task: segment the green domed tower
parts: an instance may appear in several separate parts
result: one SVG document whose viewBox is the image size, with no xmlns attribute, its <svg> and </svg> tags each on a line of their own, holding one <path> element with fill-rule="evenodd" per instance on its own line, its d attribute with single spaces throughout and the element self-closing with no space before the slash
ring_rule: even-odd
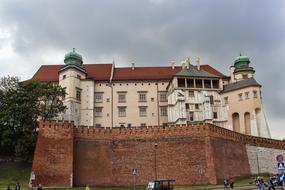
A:
<svg viewBox="0 0 285 190">
<path fill-rule="evenodd" d="M 79 66 L 81 66 L 83 63 L 82 57 L 79 53 L 75 52 L 75 48 L 73 48 L 73 51 L 66 53 L 65 56 L 64 63 L 67 65 L 73 64 Z"/>
<path fill-rule="evenodd" d="M 69 68 L 74 68 L 79 70 L 85 73 L 85 70 L 83 66 L 82 67 L 83 61 L 83 59 L 81 55 L 75 51 L 75 49 L 74 47 L 72 51 L 65 54 L 64 61 L 65 65 L 61 68 L 61 71 L 66 69 Z"/>
<path fill-rule="evenodd" d="M 248 56 L 242 55 L 240 52 L 240 55 L 236 58 L 234 62 L 234 66 L 235 68 L 234 73 L 243 72 L 253 72 L 253 73 L 255 72 L 253 68 L 249 66 L 250 60 Z"/>
</svg>

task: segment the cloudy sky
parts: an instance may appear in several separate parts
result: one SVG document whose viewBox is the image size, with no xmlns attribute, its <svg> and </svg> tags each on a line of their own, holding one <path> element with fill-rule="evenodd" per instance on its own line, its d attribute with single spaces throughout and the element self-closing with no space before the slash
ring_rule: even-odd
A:
<svg viewBox="0 0 285 190">
<path fill-rule="evenodd" d="M 263 86 L 263 101 L 273 138 L 285 138 L 285 63 L 285 5 L 285 1 L 279 0 L 272 1 L 268 0 L 147 0 L 140 1 L 132 0 L 80 0 L 76 1 L 70 0 L 36 0 L 32 1 L 16 0 L 0 0 L 0 77 L 8 75 L 18 76 L 23 80 L 31 78 L 41 64 L 62 64 L 64 55 L 74 47 L 83 57 L 85 63 L 103 63 L 115 61 L 117 66 L 129 66 L 133 59 L 138 66 L 151 65 L 170 65 L 170 60 L 175 60 L 178 65 L 182 58 L 188 56 L 193 62 L 196 56 L 200 57 L 202 64 L 209 64 L 226 74 L 235 57 L 241 52 L 251 58 L 251 65 L 256 69 L 256 78 Z"/>
</svg>

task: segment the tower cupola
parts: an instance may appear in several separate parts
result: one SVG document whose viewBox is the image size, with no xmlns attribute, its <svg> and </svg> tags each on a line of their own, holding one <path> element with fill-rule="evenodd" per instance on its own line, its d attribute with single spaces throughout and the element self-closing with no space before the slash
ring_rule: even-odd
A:
<svg viewBox="0 0 285 190">
<path fill-rule="evenodd" d="M 240 52 L 240 55 L 235 59 L 234 64 L 234 69 L 235 67 L 234 71 L 235 73 L 240 72 L 246 71 L 250 71 L 254 72 L 254 69 L 253 68 L 249 66 L 250 60 L 248 56 L 242 55 Z"/>
<path fill-rule="evenodd" d="M 72 51 L 65 54 L 64 61 L 65 65 L 62 66 L 60 70 L 60 72 L 67 69 L 71 68 L 76 69 L 86 74 L 86 71 L 83 65 L 83 59 L 81 55 L 75 51 L 75 49 L 74 47 Z"/>
<path fill-rule="evenodd" d="M 64 63 L 67 65 L 72 65 L 81 66 L 83 64 L 83 60 L 81 55 L 75 51 L 75 48 L 72 49 L 74 50 L 65 54 Z"/>
</svg>

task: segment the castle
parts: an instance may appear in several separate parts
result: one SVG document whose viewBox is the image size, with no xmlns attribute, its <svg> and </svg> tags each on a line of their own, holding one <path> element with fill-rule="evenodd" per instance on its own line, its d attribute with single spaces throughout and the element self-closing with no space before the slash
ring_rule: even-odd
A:
<svg viewBox="0 0 285 190">
<path fill-rule="evenodd" d="M 241 133 L 256 136 L 270 138 L 270 133 L 262 105 L 261 86 L 254 78 L 255 70 L 249 65 L 250 61 L 248 57 L 243 55 L 238 56 L 231 67 L 229 77 L 223 74 L 209 65 L 200 65 L 200 61 L 198 58 L 195 65 L 191 64 L 189 58 L 182 59 L 181 66 L 177 66 L 172 61 L 171 66 L 156 67 L 136 67 L 134 63 L 129 67 L 116 67 L 114 62 L 109 64 L 83 64 L 83 57 L 74 50 L 65 55 L 64 65 L 42 65 L 35 74 L 32 79 L 44 82 L 51 82 L 56 83 L 65 88 L 67 94 L 63 100 L 68 110 L 57 119 L 74 121 L 75 125 L 99 127 L 111 127 L 156 126 L 161 126 L 181 124 L 208 123 Z"/>
<path fill-rule="evenodd" d="M 262 104 L 261 87 L 254 78 L 254 70 L 250 65 L 249 57 L 242 55 L 238 56 L 230 68 L 230 75 L 226 76 L 209 65 L 201 65 L 198 58 L 195 65 L 191 64 L 189 57 L 183 60 L 180 67 L 173 63 L 167 67 L 137 67 L 133 64 L 126 68 L 115 67 L 115 63 L 105 64 L 83 64 L 82 56 L 73 50 L 65 55 L 64 65 L 42 65 L 32 79 L 44 82 L 52 82 L 65 88 L 67 93 L 63 100 L 68 109 L 65 113 L 59 116 L 57 121 L 40 121 L 38 137 L 33 162 L 31 178 L 31 186 L 35 186 L 39 183 L 46 187 L 61 187 L 84 186 L 88 183 L 92 186 L 130 186 L 135 184 L 146 185 L 148 181 L 158 178 L 169 178 L 176 179 L 176 185 L 210 184 L 220 183 L 226 177 L 245 177 L 262 173 L 276 173 L 276 155 L 285 154 L 285 141 L 271 139 Z M 137 177 L 132 176 L 131 172 L 133 168 L 137 169 Z"/>
</svg>

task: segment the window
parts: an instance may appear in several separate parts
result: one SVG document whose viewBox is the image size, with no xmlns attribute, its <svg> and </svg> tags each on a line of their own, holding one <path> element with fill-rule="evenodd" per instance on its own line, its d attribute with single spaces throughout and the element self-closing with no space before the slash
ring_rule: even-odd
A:
<svg viewBox="0 0 285 190">
<path fill-rule="evenodd" d="M 249 99 L 249 92 L 245 92 L 245 99 Z"/>
<path fill-rule="evenodd" d="M 118 92 L 118 101 L 119 103 L 123 103 L 126 102 L 126 92 Z"/>
<path fill-rule="evenodd" d="M 118 116 L 121 117 L 126 117 L 126 107 L 118 107 Z"/>
<path fill-rule="evenodd" d="M 196 86 L 196 88 L 203 88 L 202 80 L 201 79 L 197 79 L 195 80 Z"/>
<path fill-rule="evenodd" d="M 96 129 L 97 128 L 100 128 L 101 126 L 101 124 L 95 124 Z"/>
<path fill-rule="evenodd" d="M 77 88 L 76 89 L 76 100 L 81 101 L 81 89 Z"/>
<path fill-rule="evenodd" d="M 219 87 L 219 80 L 212 80 L 212 82 L 213 88 L 218 89 Z"/>
<path fill-rule="evenodd" d="M 101 92 L 97 92 L 99 93 L 95 93 L 95 103 L 98 103 L 103 102 L 103 93 Z"/>
<path fill-rule="evenodd" d="M 163 116 L 167 116 L 167 106 L 164 106 L 160 107 L 160 115 Z"/>
<path fill-rule="evenodd" d="M 218 118 L 218 116 L 217 112 L 213 112 L 213 118 L 216 119 Z"/>
<path fill-rule="evenodd" d="M 242 77 L 243 79 L 247 79 L 248 77 L 248 75 L 247 74 L 243 74 Z"/>
<path fill-rule="evenodd" d="M 186 80 L 187 82 L 187 88 L 194 88 L 194 79 L 188 79 Z"/>
<path fill-rule="evenodd" d="M 147 99 L 146 95 L 147 97 L 146 92 L 138 92 L 139 94 L 138 93 L 139 98 L 139 102 L 146 102 L 147 100 Z"/>
<path fill-rule="evenodd" d="M 108 102 L 110 102 L 110 99 L 108 98 L 105 100 Z"/>
<path fill-rule="evenodd" d="M 95 117 L 102 117 L 102 109 L 104 108 L 100 107 L 96 107 L 94 108 L 95 112 Z"/>
<path fill-rule="evenodd" d="M 198 110 L 199 108 L 199 104 L 195 104 L 195 109 Z"/>
<path fill-rule="evenodd" d="M 76 76 L 78 77 L 76 78 L 81 79 L 81 76 L 79 75 Z"/>
<path fill-rule="evenodd" d="M 66 91 L 66 87 L 63 88 L 64 92 L 64 93 L 62 97 L 62 100 L 65 100 L 67 94 Z"/>
<path fill-rule="evenodd" d="M 187 102 L 185 105 L 186 109 L 189 109 L 189 104 Z"/>
<path fill-rule="evenodd" d="M 185 87 L 185 79 L 183 78 L 178 78 L 178 87 Z"/>
<path fill-rule="evenodd" d="M 167 93 L 165 92 L 160 92 L 160 102 L 167 102 Z"/>
<path fill-rule="evenodd" d="M 142 127 L 146 127 L 146 123 L 141 123 L 140 126 Z"/>
<path fill-rule="evenodd" d="M 194 91 L 189 91 L 189 97 L 195 97 Z"/>
<path fill-rule="evenodd" d="M 146 117 L 147 115 L 147 107 L 145 106 L 141 107 L 139 107 L 139 116 L 142 117 Z"/>
<path fill-rule="evenodd" d="M 127 127 L 132 127 L 132 125 L 133 124 L 129 123 L 128 122 Z"/>
<path fill-rule="evenodd" d="M 224 97 L 224 104 L 228 104 L 228 97 Z"/>
<path fill-rule="evenodd" d="M 241 101 L 243 100 L 242 94 L 241 92 L 239 95 L 238 93 L 239 101 Z"/>
<path fill-rule="evenodd" d="M 214 103 L 214 99 L 213 95 L 211 95 L 209 96 L 210 102 L 210 104 L 213 105 Z"/>
<path fill-rule="evenodd" d="M 66 75 L 63 75 L 63 79 L 67 78 L 66 77 Z"/>
<path fill-rule="evenodd" d="M 256 98 L 257 98 L 257 91 L 255 91 L 257 90 L 253 91 L 253 97 Z"/>
<path fill-rule="evenodd" d="M 189 115 L 188 120 L 190 121 L 194 121 L 194 112 L 189 112 Z"/>
<path fill-rule="evenodd" d="M 204 88 L 211 88 L 211 80 L 204 80 Z"/>
</svg>

